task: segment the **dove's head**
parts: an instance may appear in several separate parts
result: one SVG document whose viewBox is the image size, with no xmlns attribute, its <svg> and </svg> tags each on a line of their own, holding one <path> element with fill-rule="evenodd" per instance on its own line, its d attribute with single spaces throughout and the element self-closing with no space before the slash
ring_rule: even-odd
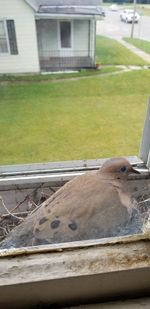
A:
<svg viewBox="0 0 150 309">
<path fill-rule="evenodd" d="M 140 174 L 140 172 L 133 168 L 129 161 L 127 159 L 123 158 L 119 158 L 115 157 L 117 158 L 112 158 L 106 161 L 102 166 L 100 170 L 100 173 L 106 174 L 110 177 L 116 179 L 127 179 L 128 175 L 134 173 Z"/>
</svg>

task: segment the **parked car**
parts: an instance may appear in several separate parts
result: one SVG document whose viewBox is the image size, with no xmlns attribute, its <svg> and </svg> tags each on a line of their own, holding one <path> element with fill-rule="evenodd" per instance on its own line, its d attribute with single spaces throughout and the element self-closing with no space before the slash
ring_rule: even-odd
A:
<svg viewBox="0 0 150 309">
<path fill-rule="evenodd" d="M 123 21 L 127 23 L 131 23 L 133 20 L 134 17 L 134 22 L 137 23 L 138 23 L 139 19 L 140 19 L 140 15 L 136 12 L 135 13 L 135 18 L 134 15 L 134 10 L 132 9 L 126 9 L 120 13 L 120 17 L 121 21 Z"/>
<path fill-rule="evenodd" d="M 115 4 L 113 4 L 108 8 L 112 11 L 118 11 L 118 6 Z"/>
</svg>

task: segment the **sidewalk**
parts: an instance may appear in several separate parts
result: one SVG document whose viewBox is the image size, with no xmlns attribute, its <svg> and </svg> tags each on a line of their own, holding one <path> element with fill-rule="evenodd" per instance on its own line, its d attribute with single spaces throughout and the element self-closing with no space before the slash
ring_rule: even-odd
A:
<svg viewBox="0 0 150 309">
<path fill-rule="evenodd" d="M 117 39 L 117 41 L 123 45 L 138 56 L 140 57 L 147 62 L 150 63 L 150 54 L 147 53 L 132 45 L 128 43 L 122 39 Z"/>
</svg>

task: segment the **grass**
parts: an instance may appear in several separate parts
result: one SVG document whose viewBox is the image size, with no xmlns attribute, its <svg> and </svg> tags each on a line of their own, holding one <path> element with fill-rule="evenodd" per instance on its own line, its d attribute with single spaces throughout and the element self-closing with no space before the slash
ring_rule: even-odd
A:
<svg viewBox="0 0 150 309">
<path fill-rule="evenodd" d="M 48 73 L 43 75 L 41 74 L 34 74 L 26 75 L 28 74 L 20 75 L 8 75 L 6 74 L 0 75 L 0 82 L 6 82 L 4 81 L 13 82 L 18 82 L 16 81 L 23 82 L 38 82 L 62 80 L 67 79 L 84 77 L 89 76 L 93 76 L 102 74 L 107 73 L 116 72 L 114 71 L 119 71 L 119 69 L 112 65 L 113 66 L 105 67 L 101 67 L 100 70 L 91 69 L 87 70 L 82 69 L 82 70 L 74 72 L 67 73 L 58 73 L 48 74 Z"/>
<path fill-rule="evenodd" d="M 145 106 L 149 93 L 149 83 L 150 71 L 145 71 L 125 73 L 118 76 L 106 76 L 102 78 L 95 78 L 96 74 L 109 73 L 119 69 L 113 66 L 119 64 L 127 64 L 142 65 L 146 63 L 114 40 L 98 36 L 97 39 L 97 62 L 106 65 L 111 63 L 110 67 L 102 67 L 101 70 L 82 70 L 76 73 L 58 74 L 14 76 L 8 75 L 0 76 L 0 129 L 1 133 L 0 138 L 0 164 L 6 164 L 68 160 L 86 159 L 90 158 L 107 157 L 118 155 L 133 155 L 137 154 L 144 120 Z M 89 76 L 88 80 L 83 77 Z M 84 79 L 77 79 L 82 76 Z"/>
<path fill-rule="evenodd" d="M 123 38 L 125 41 L 135 46 L 149 54 L 150 54 L 150 41 L 142 40 L 143 39 L 139 39 L 133 38 L 135 39 L 124 37 L 126 38 Z"/>
<path fill-rule="evenodd" d="M 131 52 L 126 48 L 116 41 L 116 40 L 108 38 L 101 36 L 97 36 L 97 49 L 96 47 L 97 62 L 101 63 L 102 64 L 108 64 L 117 65 L 121 64 L 128 65 L 143 65 L 147 63 L 142 59 Z"/>
<path fill-rule="evenodd" d="M 150 6 L 148 5 L 142 4 L 138 5 L 140 4 L 137 4 L 137 11 L 142 15 L 146 16 L 150 16 Z"/>
<path fill-rule="evenodd" d="M 72 80 L 56 81 L 53 83 L 14 83 L 0 85 L 0 164 L 6 164 L 68 160 L 87 159 L 126 155 L 137 155 L 139 147 L 146 109 L 147 100 L 150 92 L 149 87 L 150 71 L 146 70 L 142 70 L 111 76 L 106 76 L 102 78 L 91 78 L 79 80 Z"/>
<path fill-rule="evenodd" d="M 27 75 L 8 75 L 6 74 L 0 75 L 0 82 L 6 82 L 4 81 L 15 82 L 32 82 L 51 81 L 62 80 L 70 78 L 76 78 L 88 76 L 93 76 L 101 74 L 115 72 L 121 69 L 115 67 L 115 65 L 121 65 L 119 64 L 130 65 L 143 65 L 147 63 L 139 57 L 135 55 L 115 40 L 101 36 L 97 36 L 96 45 L 96 62 L 107 67 L 101 67 L 101 70 L 85 70 L 83 69 L 78 72 L 62 73 L 44 74 L 46 75 L 37 74 L 31 75 L 33 74 Z"/>
</svg>

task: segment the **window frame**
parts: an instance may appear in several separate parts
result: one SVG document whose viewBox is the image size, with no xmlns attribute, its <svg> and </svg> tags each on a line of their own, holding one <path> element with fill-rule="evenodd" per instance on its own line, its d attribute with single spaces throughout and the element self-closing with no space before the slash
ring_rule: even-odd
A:
<svg viewBox="0 0 150 309">
<path fill-rule="evenodd" d="M 10 49 L 9 39 L 8 35 L 7 24 L 7 20 L 5 19 L 0 19 L 0 22 L 3 22 L 5 33 L 6 37 L 7 47 L 8 51 L 6 52 L 1 52 L 0 50 L 0 56 L 10 55 L 11 54 Z"/>
</svg>

